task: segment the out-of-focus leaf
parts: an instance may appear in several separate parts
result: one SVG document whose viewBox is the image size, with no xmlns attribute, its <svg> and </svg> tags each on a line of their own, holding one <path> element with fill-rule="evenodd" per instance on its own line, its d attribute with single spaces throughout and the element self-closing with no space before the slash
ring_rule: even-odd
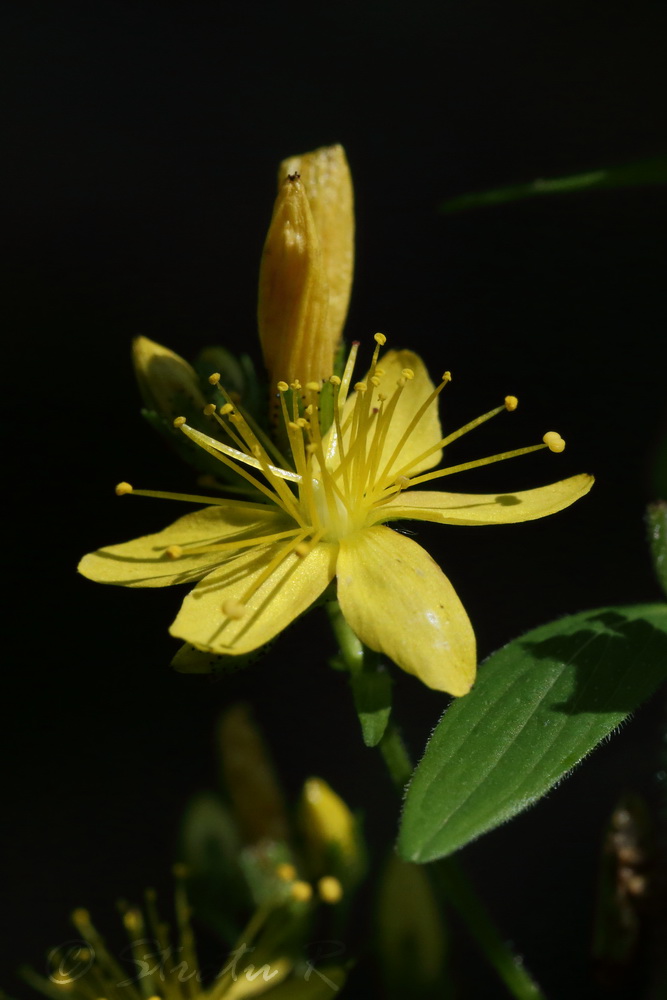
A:
<svg viewBox="0 0 667 1000">
<path fill-rule="evenodd" d="M 649 541 L 656 574 L 663 589 L 667 595 L 667 501 L 659 501 L 647 507 L 647 519 L 649 534 Z"/>
<path fill-rule="evenodd" d="M 667 184 L 667 156 L 643 160 L 623 166 L 596 169 L 576 174 L 552 178 L 539 178 L 530 182 L 502 187 L 480 192 L 470 192 L 445 201 L 440 206 L 440 212 L 446 214 L 549 195 L 566 194 L 594 189 L 608 189 Z"/>
</svg>

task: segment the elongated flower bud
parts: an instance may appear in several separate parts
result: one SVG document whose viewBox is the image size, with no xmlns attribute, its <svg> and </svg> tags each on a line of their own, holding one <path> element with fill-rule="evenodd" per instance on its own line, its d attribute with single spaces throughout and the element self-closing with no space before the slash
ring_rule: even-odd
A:
<svg viewBox="0 0 667 1000">
<path fill-rule="evenodd" d="M 272 389 L 278 381 L 306 383 L 320 381 L 331 375 L 349 300 L 353 260 L 353 205 L 351 179 L 342 147 L 331 147 L 285 160 L 281 166 L 279 189 L 264 249 L 260 272 L 258 318 L 260 339 Z"/>
<path fill-rule="evenodd" d="M 354 260 L 354 211 L 352 179 L 343 146 L 336 145 L 320 148 L 310 153 L 291 157 L 282 162 L 279 171 L 279 184 L 290 174 L 298 173 L 304 186 L 319 238 L 324 268 L 329 290 L 328 337 L 336 349 L 341 338 L 350 300 Z"/>
<path fill-rule="evenodd" d="M 378 942 L 382 961 L 381 965 L 390 996 L 432 996 L 432 989 L 441 974 L 447 951 L 447 933 L 424 868 L 403 861 L 394 855 L 390 859 L 381 882 L 378 904 Z"/>
<path fill-rule="evenodd" d="M 332 873 L 346 886 L 356 882 L 360 876 L 364 863 L 362 846 L 356 819 L 342 798 L 336 794 L 324 780 L 314 777 L 306 781 L 303 788 L 299 811 L 301 828 L 305 841 L 311 867 L 316 875 Z"/>
<path fill-rule="evenodd" d="M 231 799 L 234 815 L 247 843 L 253 844 L 262 840 L 285 841 L 288 837 L 288 827 L 284 802 L 271 761 L 261 736 L 245 706 L 237 705 L 226 712 L 220 724 L 219 737 L 225 783 Z"/>
</svg>

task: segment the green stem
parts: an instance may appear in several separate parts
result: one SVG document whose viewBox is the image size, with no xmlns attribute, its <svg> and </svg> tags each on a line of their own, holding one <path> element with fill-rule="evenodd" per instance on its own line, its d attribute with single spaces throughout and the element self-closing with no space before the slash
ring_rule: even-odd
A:
<svg viewBox="0 0 667 1000">
<path fill-rule="evenodd" d="M 514 955 L 502 938 L 482 901 L 456 859 L 446 858 L 431 864 L 430 870 L 441 893 L 461 918 L 472 936 L 515 1000 L 545 1000 L 544 995 L 522 964 L 521 959 Z M 378 745 L 396 790 L 402 796 L 413 771 L 413 766 L 397 726 L 391 718 Z M 334 601 L 327 604 L 327 612 L 345 665 L 352 674 L 363 670 L 364 647 L 345 620 L 338 603 Z"/>
<path fill-rule="evenodd" d="M 498 931 L 485 906 L 458 862 L 455 858 L 444 858 L 432 865 L 434 879 L 450 904 L 460 916 L 500 978 L 516 1000 L 545 1000 L 544 994 L 525 968 L 520 958 L 514 955 Z"/>
</svg>

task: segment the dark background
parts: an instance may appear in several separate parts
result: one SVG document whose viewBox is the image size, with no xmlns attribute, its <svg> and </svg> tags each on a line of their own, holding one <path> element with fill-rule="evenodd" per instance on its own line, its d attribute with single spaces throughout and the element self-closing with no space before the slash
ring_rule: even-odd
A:
<svg viewBox="0 0 667 1000">
<path fill-rule="evenodd" d="M 664 22 L 661 3 L 394 2 L 278 3 L 99 1 L 42 3 L 3 3 L 3 64 L 9 71 L 5 121 L 6 343 L 13 351 L 3 381 L 11 501 L 8 589 L 14 597 L 5 633 L 5 803 L 8 818 L 5 987 L 25 999 L 31 994 L 12 974 L 25 960 L 40 968 L 45 948 L 71 936 L 66 914 L 85 903 L 105 930 L 113 928 L 113 901 L 152 884 L 168 895 L 177 821 L 189 795 L 216 782 L 212 734 L 219 711 L 240 696 L 250 701 L 267 733 L 291 797 L 310 773 L 320 774 L 365 814 L 376 856 L 395 828 L 397 809 L 380 760 L 363 747 L 344 678 L 325 665 L 332 646 L 318 611 L 283 636 L 268 659 L 225 682 L 173 674 L 168 664 L 178 645 L 166 634 L 182 594 L 101 588 L 75 575 L 76 561 L 86 550 L 156 530 L 182 511 L 167 502 L 116 499 L 112 486 L 121 479 L 149 488 L 190 489 L 190 476 L 143 422 L 128 356 L 132 336 L 145 333 L 189 357 L 213 341 L 254 353 L 257 265 L 272 206 L 276 165 L 285 156 L 337 141 L 345 144 L 356 185 L 359 255 L 347 336 L 367 341 L 380 329 L 392 345 L 418 348 L 433 371 L 452 370 L 445 419 L 450 430 L 515 392 L 522 408 L 471 442 L 470 458 L 537 440 L 553 427 L 569 440 L 564 456 L 541 454 L 460 478 L 460 490 L 523 489 L 582 471 L 596 472 L 598 483 L 590 497 L 548 521 L 474 531 L 420 525 L 417 534 L 450 575 L 475 625 L 482 657 L 528 628 L 583 608 L 660 599 L 644 543 L 643 508 L 657 490 L 651 477 L 665 409 L 662 360 L 665 196 L 658 188 L 572 195 L 444 218 L 438 202 L 466 191 L 632 161 L 664 152 Z M 662 705 L 656 699 L 539 806 L 465 850 L 464 859 L 494 914 L 550 997 L 595 997 L 588 957 L 596 858 L 605 819 L 625 787 L 656 795 Z M 403 675 L 395 688 L 411 752 L 418 756 L 446 701 Z M 505 994 L 473 956 L 463 970 L 475 998 Z"/>
</svg>

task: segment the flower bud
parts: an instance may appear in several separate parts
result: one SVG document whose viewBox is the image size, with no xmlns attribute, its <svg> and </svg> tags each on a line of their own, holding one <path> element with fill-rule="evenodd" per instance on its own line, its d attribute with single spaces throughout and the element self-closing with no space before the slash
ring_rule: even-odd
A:
<svg viewBox="0 0 667 1000">
<path fill-rule="evenodd" d="M 390 996 L 432 996 L 430 991 L 441 975 L 446 956 L 446 932 L 424 867 L 403 861 L 393 854 L 382 877 L 378 902 L 378 942 L 382 968 Z"/>
<path fill-rule="evenodd" d="M 234 816 L 246 842 L 252 844 L 263 840 L 286 841 L 288 837 L 288 827 L 283 797 L 270 759 L 261 736 L 245 706 L 237 705 L 226 712 L 221 721 L 219 735 L 224 780 L 232 803 Z"/>
<path fill-rule="evenodd" d="M 305 782 L 300 803 L 300 823 L 313 876 L 334 875 L 346 887 L 358 880 L 363 867 L 363 852 L 356 819 L 340 796 L 336 794 L 326 782 L 313 776 Z"/>
<path fill-rule="evenodd" d="M 260 268 L 258 319 L 260 339 L 272 391 L 279 380 L 303 383 L 322 381 L 331 375 L 350 296 L 353 260 L 353 207 L 350 174 L 342 147 L 333 147 L 285 160 L 281 166 L 281 179 Z"/>
<path fill-rule="evenodd" d="M 329 290 L 328 335 L 336 350 L 341 337 L 348 309 L 351 291 L 354 259 L 354 210 L 352 180 L 344 150 L 341 145 L 320 148 L 310 153 L 288 158 L 282 162 L 279 172 L 279 183 L 288 175 L 298 173 L 304 186 L 319 239 L 326 278 Z"/>
<path fill-rule="evenodd" d="M 142 335 L 134 339 L 132 346 L 132 358 L 136 376 L 142 397 L 147 408 L 171 421 L 182 412 L 193 410 L 201 412 L 206 402 L 200 390 L 198 378 L 193 368 L 180 355 Z"/>
</svg>

